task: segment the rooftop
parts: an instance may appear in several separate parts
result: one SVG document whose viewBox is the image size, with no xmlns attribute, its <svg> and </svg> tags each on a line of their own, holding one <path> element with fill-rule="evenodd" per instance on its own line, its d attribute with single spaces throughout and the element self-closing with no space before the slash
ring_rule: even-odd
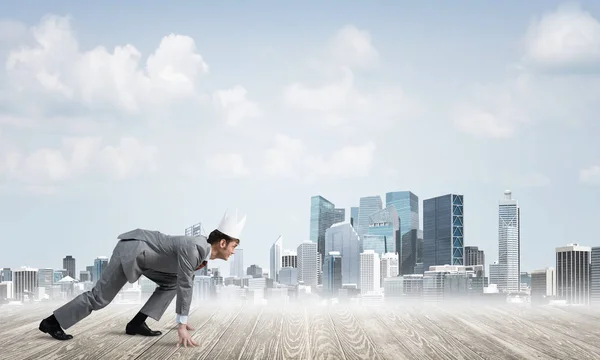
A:
<svg viewBox="0 0 600 360">
<path fill-rule="evenodd" d="M 140 305 L 111 304 L 106 308 L 91 315 L 66 332 L 75 336 L 73 340 L 60 342 L 36 330 L 40 320 L 49 315 L 56 305 L 27 304 L 20 306 L 0 305 L 0 358 L 13 360 L 26 359 L 184 359 L 354 359 L 528 359 L 533 358 L 594 359 L 600 351 L 600 309 L 569 307 L 554 308 L 546 307 L 527 308 L 515 306 L 501 306 L 480 308 L 466 307 L 462 310 L 429 309 L 405 306 L 352 307 L 341 305 L 334 307 L 296 307 L 220 304 L 196 308 L 190 315 L 190 324 L 195 327 L 194 337 L 199 345 L 194 348 L 176 348 L 177 332 L 174 328 L 174 309 L 170 308 L 160 322 L 148 321 L 150 328 L 163 331 L 163 336 L 151 338 L 124 335 L 125 324 L 139 311 Z"/>
</svg>

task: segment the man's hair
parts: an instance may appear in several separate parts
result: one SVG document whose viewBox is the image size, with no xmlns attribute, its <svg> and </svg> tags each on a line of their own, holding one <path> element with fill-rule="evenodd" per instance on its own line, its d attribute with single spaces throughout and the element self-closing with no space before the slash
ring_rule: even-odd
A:
<svg viewBox="0 0 600 360">
<path fill-rule="evenodd" d="M 212 245 L 214 243 L 218 243 L 220 240 L 225 239 L 227 246 L 230 242 L 234 241 L 238 243 L 239 245 L 239 239 L 234 238 L 227 235 L 218 230 L 214 229 L 209 235 L 207 239 L 207 242 Z"/>
</svg>

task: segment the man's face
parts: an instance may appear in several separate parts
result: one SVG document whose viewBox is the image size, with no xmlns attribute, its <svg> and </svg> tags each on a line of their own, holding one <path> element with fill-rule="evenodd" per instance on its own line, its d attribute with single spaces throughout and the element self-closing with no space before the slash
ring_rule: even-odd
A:
<svg viewBox="0 0 600 360">
<path fill-rule="evenodd" d="M 223 238 L 220 242 L 220 244 L 218 258 L 225 260 L 228 260 L 229 257 L 235 253 L 235 248 L 239 245 L 237 241 L 230 241 L 227 245 L 227 243 Z"/>
</svg>

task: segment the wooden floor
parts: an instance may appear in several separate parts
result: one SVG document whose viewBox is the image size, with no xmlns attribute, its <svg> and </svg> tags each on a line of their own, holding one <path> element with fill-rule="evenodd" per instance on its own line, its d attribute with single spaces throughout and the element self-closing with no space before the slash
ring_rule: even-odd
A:
<svg viewBox="0 0 600 360">
<path fill-rule="evenodd" d="M 114 304 L 94 313 L 67 331 L 75 337 L 71 341 L 60 342 L 37 330 L 39 321 L 53 310 L 46 305 L 0 306 L 0 359 L 183 359 L 466 359 L 600 359 L 600 309 L 503 306 L 471 308 L 450 311 L 438 308 L 368 307 L 356 308 L 348 306 L 322 307 L 226 305 L 195 309 L 190 316 L 190 324 L 196 327 L 194 337 L 199 345 L 194 348 L 176 348 L 177 333 L 174 327 L 174 310 L 170 308 L 160 322 L 148 321 L 150 328 L 164 331 L 162 336 L 153 338 L 124 335 L 125 325 L 138 310 L 140 306 Z"/>
</svg>

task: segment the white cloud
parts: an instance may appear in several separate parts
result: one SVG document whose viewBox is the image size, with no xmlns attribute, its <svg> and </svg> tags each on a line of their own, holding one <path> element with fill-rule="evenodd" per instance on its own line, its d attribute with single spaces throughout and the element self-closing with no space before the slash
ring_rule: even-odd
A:
<svg viewBox="0 0 600 360">
<path fill-rule="evenodd" d="M 213 100 L 217 106 L 224 114 L 227 126 L 236 126 L 246 119 L 253 119 L 260 118 L 263 114 L 261 109 L 258 104 L 248 99 L 246 90 L 242 85 L 237 85 L 232 88 L 215 92 Z"/>
<path fill-rule="evenodd" d="M 218 177 L 223 178 L 237 178 L 244 177 L 250 174 L 249 170 L 246 166 L 242 155 L 237 153 L 222 153 L 218 154 L 215 154 L 206 158 L 205 164 L 208 171 Z"/>
<path fill-rule="evenodd" d="M 285 88 L 283 96 L 284 105 L 290 109 L 303 111 L 315 121 L 323 124 L 327 127 L 332 127 L 351 124 L 357 121 L 369 122 L 377 126 L 386 124 L 390 121 L 418 116 L 421 111 L 413 100 L 408 98 L 399 86 L 394 86 L 380 89 L 372 93 L 365 93 L 358 90 L 355 85 L 354 74 L 350 68 L 342 67 L 342 75 L 340 80 L 313 87 L 300 83 L 293 83 Z M 374 117 L 378 121 L 373 123 Z"/>
<path fill-rule="evenodd" d="M 101 46 L 85 51 L 81 49 L 74 34 L 68 17 L 45 16 L 39 25 L 31 28 L 34 44 L 19 47 L 11 51 L 6 62 L 6 69 L 12 90 L 21 99 L 28 99 L 30 103 L 35 103 L 37 98 L 42 98 L 54 106 L 61 103 L 80 104 L 92 109 L 115 109 L 131 113 L 138 113 L 145 109 L 167 104 L 173 101 L 192 98 L 196 95 L 196 86 L 199 76 L 208 71 L 208 66 L 196 49 L 194 40 L 187 36 L 172 34 L 163 38 L 155 51 L 142 63 L 142 54 L 131 44 L 115 47 L 112 52 Z"/>
<path fill-rule="evenodd" d="M 4 173 L 8 179 L 39 188 L 75 179 L 76 177 L 100 172 L 110 179 L 121 180 L 135 176 L 143 172 L 156 170 L 156 148 L 142 144 L 139 140 L 132 138 L 122 138 L 117 146 L 110 145 L 102 147 L 102 142 L 100 138 L 89 137 L 85 138 L 64 138 L 60 148 L 39 148 L 27 155 L 14 151 L 4 152 Z"/>
<path fill-rule="evenodd" d="M 264 161 L 264 172 L 266 176 L 273 177 L 293 178 L 310 181 L 325 178 L 340 178 L 363 177 L 368 176 L 372 166 L 376 145 L 370 141 L 361 145 L 347 146 L 341 148 L 326 156 L 316 153 L 310 152 L 302 140 L 278 133 L 274 139 L 274 145 L 265 152 Z"/>
<path fill-rule="evenodd" d="M 559 6 L 555 11 L 544 14 L 541 18 L 537 18 L 532 21 L 524 38 L 523 44 L 525 48 L 525 62 L 544 69 L 553 70 L 560 70 L 595 67 L 596 70 L 600 70 L 599 64 L 600 60 L 600 23 L 588 12 L 581 9 L 579 5 L 569 3 Z"/>
<path fill-rule="evenodd" d="M 26 26 L 20 22 L 11 20 L 0 20 L 0 47 L 6 44 L 11 45 L 17 41 L 22 40 L 27 31 Z"/>
<path fill-rule="evenodd" d="M 363 68 L 361 69 L 376 67 L 379 63 L 379 54 L 373 45 L 369 32 L 359 29 L 352 25 L 347 25 L 340 29 L 333 37 L 330 41 L 329 50 L 331 56 L 336 64 L 353 68 Z"/>
<path fill-rule="evenodd" d="M 581 170 L 579 175 L 579 179 L 581 183 L 592 185 L 600 185 L 600 165 L 593 165 L 589 167 Z"/>
</svg>

